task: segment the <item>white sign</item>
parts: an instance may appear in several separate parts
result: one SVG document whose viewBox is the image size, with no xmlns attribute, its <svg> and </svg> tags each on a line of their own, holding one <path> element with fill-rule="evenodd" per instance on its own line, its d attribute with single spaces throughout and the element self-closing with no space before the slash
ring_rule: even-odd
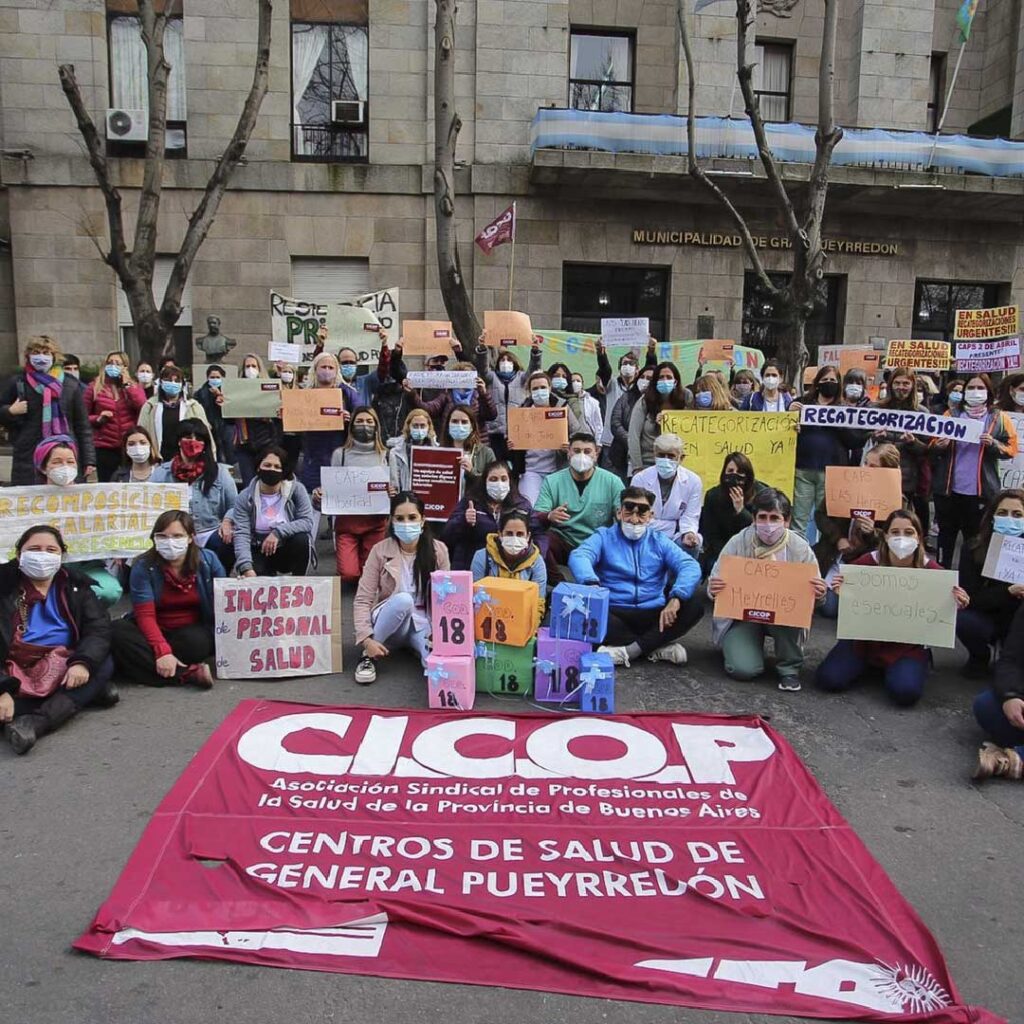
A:
<svg viewBox="0 0 1024 1024">
<path fill-rule="evenodd" d="M 978 341 L 956 342 L 954 369 L 962 373 L 999 372 L 1019 369 L 1021 365 L 1020 339 L 1015 337 L 991 341 Z"/>
<path fill-rule="evenodd" d="M 270 341 L 268 348 L 268 360 L 272 362 L 281 362 L 297 366 L 303 362 L 304 351 L 302 346 L 280 342 Z"/>
<path fill-rule="evenodd" d="M 861 430 L 906 432 L 933 437 L 977 444 L 984 430 L 984 421 L 961 417 L 942 416 L 910 410 L 890 410 L 872 407 L 805 405 L 800 409 L 800 424 L 805 425 Z"/>
<path fill-rule="evenodd" d="M 296 299 L 271 291 L 270 295 L 271 311 L 271 336 L 273 341 L 298 346 L 303 349 L 305 354 L 311 354 L 317 343 L 319 329 L 326 325 L 327 306 Z"/>
<path fill-rule="evenodd" d="M 1024 584 L 1024 537 L 1014 537 L 993 533 L 986 556 L 982 571 L 983 576 L 1011 584 Z"/>
<path fill-rule="evenodd" d="M 400 319 L 400 290 L 396 287 L 382 290 L 356 297 L 350 300 L 354 304 L 371 310 L 375 313 L 382 331 L 386 332 L 389 347 L 394 347 L 398 339 Z"/>
<path fill-rule="evenodd" d="M 389 468 L 385 465 L 377 467 L 336 467 L 330 466 L 321 468 L 321 511 L 326 515 L 386 515 L 390 513 L 389 480 Z"/>
<path fill-rule="evenodd" d="M 601 318 L 601 330 L 602 342 L 606 345 L 628 345 L 647 346 L 650 337 L 649 318 L 643 317 L 633 317 L 629 318 Z"/>
<path fill-rule="evenodd" d="M 438 389 L 436 390 L 474 388 L 476 385 L 477 375 L 475 371 L 412 371 L 407 373 L 407 378 L 413 388 L 420 389 Z"/>
<path fill-rule="evenodd" d="M 1011 419 L 1014 424 L 1018 438 L 1018 453 L 1014 458 L 998 461 L 998 469 L 1002 488 L 1019 488 L 1024 487 L 1024 414 L 1020 413 L 1006 412 L 1003 414 Z"/>
</svg>

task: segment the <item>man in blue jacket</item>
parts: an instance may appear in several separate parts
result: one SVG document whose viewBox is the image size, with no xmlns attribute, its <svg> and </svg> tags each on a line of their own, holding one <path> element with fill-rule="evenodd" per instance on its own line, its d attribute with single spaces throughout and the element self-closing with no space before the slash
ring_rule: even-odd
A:
<svg viewBox="0 0 1024 1024">
<path fill-rule="evenodd" d="M 646 655 L 649 660 L 686 664 L 686 649 L 678 640 L 699 621 L 705 608 L 697 590 L 702 575 L 698 563 L 670 540 L 667 535 L 651 528 L 655 495 L 642 487 L 624 488 L 614 524 L 599 529 L 569 555 L 569 568 L 579 584 L 599 584 L 610 591 L 610 609 L 606 645 L 598 650 L 609 654 L 616 665 L 629 667 L 632 660 Z"/>
</svg>

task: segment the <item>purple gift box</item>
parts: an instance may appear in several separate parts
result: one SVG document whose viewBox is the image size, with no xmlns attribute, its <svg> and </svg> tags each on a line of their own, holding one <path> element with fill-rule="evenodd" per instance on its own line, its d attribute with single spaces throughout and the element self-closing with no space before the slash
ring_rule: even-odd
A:
<svg viewBox="0 0 1024 1024">
<path fill-rule="evenodd" d="M 551 636 L 549 629 L 545 627 L 538 631 L 535 665 L 535 700 L 575 707 L 579 707 L 581 658 L 592 652 L 592 645 L 581 641 L 564 639 Z"/>
</svg>

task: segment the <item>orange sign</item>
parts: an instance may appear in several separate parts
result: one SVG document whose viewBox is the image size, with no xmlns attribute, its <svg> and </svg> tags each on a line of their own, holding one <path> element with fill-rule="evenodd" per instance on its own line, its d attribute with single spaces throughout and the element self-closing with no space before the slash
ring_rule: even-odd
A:
<svg viewBox="0 0 1024 1024">
<path fill-rule="evenodd" d="M 490 347 L 511 346 L 515 345 L 532 346 L 534 334 L 528 314 L 514 311 L 484 311 L 485 343 Z"/>
<path fill-rule="evenodd" d="M 344 429 L 345 421 L 342 391 L 337 388 L 290 389 L 281 392 L 282 420 L 283 430 L 292 433 L 311 431 L 339 431 Z"/>
<path fill-rule="evenodd" d="M 568 444 L 568 417 L 566 408 L 555 408 L 533 407 L 519 408 L 508 406 L 508 430 L 509 448 L 519 450 L 530 450 L 534 449 L 551 450 L 561 449 Z"/>
<path fill-rule="evenodd" d="M 804 388 L 810 388 L 813 384 L 814 378 L 820 368 L 817 366 L 808 366 L 804 368 L 802 381 Z"/>
<path fill-rule="evenodd" d="M 877 522 L 884 520 L 893 511 L 902 507 L 902 483 L 900 470 L 895 468 L 850 467 L 827 466 L 826 471 L 826 511 L 829 516 L 844 517 L 859 516 Z"/>
<path fill-rule="evenodd" d="M 710 361 L 719 360 L 727 361 L 731 368 L 733 361 L 733 352 L 735 345 L 734 340 L 712 339 L 701 340 L 700 363 L 704 364 Z"/>
<path fill-rule="evenodd" d="M 714 616 L 765 625 L 793 626 L 803 628 L 810 628 L 816 596 L 810 582 L 820 574 L 815 563 L 793 563 L 733 556 L 722 556 L 717 567 L 718 576 L 726 582 L 726 588 L 715 599 Z"/>
<path fill-rule="evenodd" d="M 406 320 L 402 324 L 402 337 L 403 355 L 416 355 L 431 356 L 450 352 L 454 335 L 451 322 Z"/>
</svg>

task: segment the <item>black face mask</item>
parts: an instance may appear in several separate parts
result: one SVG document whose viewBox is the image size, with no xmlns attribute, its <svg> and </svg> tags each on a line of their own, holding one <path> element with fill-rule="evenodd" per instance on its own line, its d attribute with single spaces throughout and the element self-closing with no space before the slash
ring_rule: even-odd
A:
<svg viewBox="0 0 1024 1024">
<path fill-rule="evenodd" d="M 839 383 L 836 381 L 822 381 L 817 386 L 817 390 L 820 395 L 829 398 L 835 398 L 839 393 Z"/>
<path fill-rule="evenodd" d="M 722 483 L 725 487 L 730 488 L 737 487 L 744 488 L 746 484 L 746 479 L 744 476 L 736 474 L 725 474 L 722 478 Z"/>
<path fill-rule="evenodd" d="M 261 482 L 268 486 L 275 486 L 284 480 L 284 474 L 283 470 L 263 469 L 258 470 L 258 476 Z"/>
<path fill-rule="evenodd" d="M 375 428 L 364 425 L 354 426 L 352 431 L 354 439 L 359 442 L 368 443 L 374 440 L 376 433 Z"/>
</svg>

